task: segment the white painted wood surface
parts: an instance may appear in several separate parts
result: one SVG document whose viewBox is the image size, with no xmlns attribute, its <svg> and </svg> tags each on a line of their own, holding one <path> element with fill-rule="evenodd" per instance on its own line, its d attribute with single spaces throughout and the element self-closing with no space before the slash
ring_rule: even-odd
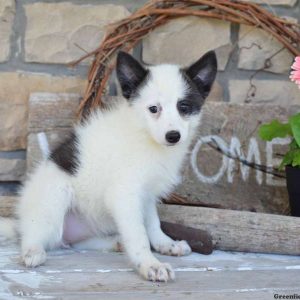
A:
<svg viewBox="0 0 300 300">
<path fill-rule="evenodd" d="M 171 257 L 156 255 L 163 261 L 171 263 L 176 271 L 176 281 L 168 283 L 155 283 L 144 281 L 133 271 L 124 254 L 120 253 L 102 253 L 89 251 L 59 250 L 51 252 L 45 265 L 35 269 L 27 269 L 18 263 L 18 246 L 10 243 L 1 242 L 0 247 L 0 299 L 76 299 L 173 299 L 223 299 L 227 300 L 244 299 L 274 299 L 274 294 L 300 294 L 300 257 L 294 256 L 264 255 L 216 251 L 211 255 L 207 256 L 195 254 L 185 257 Z"/>
</svg>

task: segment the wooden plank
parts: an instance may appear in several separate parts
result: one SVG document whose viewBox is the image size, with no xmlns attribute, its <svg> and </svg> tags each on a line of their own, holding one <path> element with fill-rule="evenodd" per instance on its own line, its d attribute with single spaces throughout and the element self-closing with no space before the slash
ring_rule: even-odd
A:
<svg viewBox="0 0 300 300">
<path fill-rule="evenodd" d="M 80 100 L 80 96 L 76 94 L 56 93 L 34 93 L 30 95 L 29 104 L 28 128 L 27 153 L 27 172 L 31 172 L 38 162 L 40 162 L 44 155 L 43 151 L 45 151 L 45 141 L 50 151 L 53 149 L 69 135 L 73 126 L 76 122 L 76 114 Z M 118 97 L 105 97 L 103 102 L 108 103 L 118 101 Z"/>
<path fill-rule="evenodd" d="M 47 132 L 43 132 L 35 133 L 36 132 L 29 133 L 27 143 L 27 173 L 30 173 L 33 169 L 43 158 L 45 154 L 43 151 L 47 150 L 47 147 L 49 152 L 54 149 L 61 142 L 69 136 L 71 131 L 71 127 L 67 128 L 63 128 L 52 130 L 48 130 Z"/>
<path fill-rule="evenodd" d="M 52 131 L 58 129 L 65 128 L 69 128 L 73 125 L 75 118 L 76 113 L 80 102 L 80 97 L 78 94 L 64 93 L 31 93 L 29 100 L 28 130 L 29 133 L 36 132 L 34 133 L 41 132 Z"/>
<path fill-rule="evenodd" d="M 76 114 L 80 101 L 80 97 L 78 94 L 66 93 L 31 93 L 29 100 L 28 131 L 27 148 L 27 173 L 31 172 L 38 162 L 40 162 L 47 153 L 41 153 L 46 150 L 50 151 L 68 136 L 76 119 Z"/>
<path fill-rule="evenodd" d="M 143 280 L 133 271 L 124 254 L 120 253 L 100 253 L 96 251 L 85 251 L 61 250 L 50 252 L 46 265 L 33 269 L 27 269 L 18 263 L 18 248 L 14 245 L 2 243 L 0 247 L 0 299 L 8 299 L 13 296 L 20 297 L 31 297 L 35 299 L 140 299 L 187 299 L 201 299 L 270 299 L 274 297 L 274 293 L 285 294 L 293 294 L 299 292 L 300 257 L 230 253 L 225 253 L 221 251 L 216 251 L 210 256 L 195 254 L 185 257 L 172 257 L 157 255 L 160 260 L 171 263 L 176 271 L 176 281 L 167 283 L 154 283 Z"/>
<path fill-rule="evenodd" d="M 13 159 L 15 158 L 9 159 L 3 158 L 1 159 L 0 160 L 0 181 L 22 181 L 24 178 L 26 170 L 26 160 L 22 159 Z"/>
<path fill-rule="evenodd" d="M 15 213 L 16 196 L 0 196 L 0 217 L 12 217 Z"/>
<path fill-rule="evenodd" d="M 160 205 L 159 210 L 160 216 L 162 221 L 172 222 L 204 230 L 211 234 L 216 249 L 251 252 L 274 253 L 296 255 L 300 255 L 300 218 L 270 214 L 266 214 L 249 212 L 209 208 L 171 205 Z"/>
<path fill-rule="evenodd" d="M 286 146 L 284 141 L 266 143 L 260 140 L 257 135 L 257 129 L 260 123 L 268 121 L 274 117 L 284 121 L 291 112 L 287 109 L 279 106 L 257 105 L 244 105 L 208 102 L 205 106 L 203 112 L 202 123 L 197 132 L 197 136 L 190 149 L 190 153 L 184 165 L 183 176 L 183 184 L 178 187 L 177 191 L 195 204 L 200 203 L 209 206 L 240 210 L 254 211 L 272 213 L 288 214 L 289 210 L 286 187 L 284 178 L 279 178 L 248 167 L 235 160 L 221 154 L 207 145 L 209 139 L 215 140 L 222 146 L 239 157 L 255 163 L 271 166 L 277 166 L 279 160 L 275 153 L 282 153 Z M 39 146 L 36 142 L 36 134 L 44 132 L 48 135 L 64 136 L 66 131 L 70 130 L 74 121 L 79 102 L 79 96 L 75 94 L 63 94 L 35 93 L 30 96 L 29 122 L 28 127 L 29 132 L 28 143 L 28 168 L 30 169 L 33 162 L 41 158 Z M 56 144 L 60 139 L 49 139 L 49 145 Z M 117 97 L 107 97 L 106 102 L 116 101 Z M 298 106 L 292 109 L 300 110 Z"/>
<path fill-rule="evenodd" d="M 195 204 L 200 203 L 213 207 L 270 213 L 289 214 L 288 198 L 285 179 L 277 177 L 272 174 L 261 172 L 223 154 L 209 146 L 209 142 L 218 147 L 238 158 L 248 162 L 270 167 L 270 171 L 279 164 L 281 156 L 288 144 L 288 139 L 280 139 L 270 142 L 264 142 L 258 136 L 258 129 L 259 125 L 274 118 L 285 121 L 291 113 L 300 112 L 300 107 L 296 106 L 292 109 L 274 105 L 254 105 L 250 104 L 244 105 L 212 102 L 206 103 L 203 109 L 202 122 L 197 131 L 197 136 L 190 149 L 191 153 L 187 158 L 183 172 L 183 182 L 177 189 L 178 193 L 186 197 Z"/>
<path fill-rule="evenodd" d="M 144 298 L 144 295 L 161 298 L 169 295 L 169 299 L 177 294 L 177 299 L 184 299 L 189 295 L 196 299 L 203 295 L 209 295 L 213 296 L 223 294 L 230 296 L 235 295 L 237 300 L 237 295 L 243 299 L 243 292 L 269 292 L 269 294 L 278 293 L 282 294 L 299 292 L 299 288 L 291 278 L 299 277 L 300 270 L 290 270 L 288 271 L 255 271 L 233 272 L 229 271 L 225 272 L 189 272 L 182 271 L 177 272 L 177 278 L 175 282 L 163 283 L 154 283 L 143 281 L 135 272 L 118 272 L 96 273 L 77 272 L 69 273 L 63 272 L 59 274 L 46 274 L 33 272 L 4 274 L 1 284 L 8 284 L 9 292 L 15 296 L 52 296 L 60 299 L 68 296 L 70 300 L 74 296 L 88 297 L 89 295 L 98 296 L 98 299 L 106 299 L 106 295 L 114 294 L 121 299 L 134 297 L 135 298 Z"/>
</svg>

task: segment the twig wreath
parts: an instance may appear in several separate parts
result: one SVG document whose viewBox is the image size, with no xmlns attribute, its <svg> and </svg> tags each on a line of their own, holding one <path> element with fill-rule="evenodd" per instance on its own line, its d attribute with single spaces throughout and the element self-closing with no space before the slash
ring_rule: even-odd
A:
<svg viewBox="0 0 300 300">
<path fill-rule="evenodd" d="M 79 107 L 78 114 L 79 118 L 86 115 L 96 107 L 103 105 L 102 99 L 105 93 L 108 80 L 115 66 L 115 55 L 120 50 L 129 51 L 148 34 L 156 28 L 167 23 L 168 21 L 185 16 L 190 16 L 205 17 L 223 20 L 234 23 L 248 25 L 262 29 L 277 39 L 287 49 L 295 56 L 300 56 L 300 29 L 299 24 L 276 16 L 264 8 L 257 4 L 239 0 L 151 0 L 135 12 L 126 18 L 109 26 L 107 31 L 99 47 L 69 65 L 73 66 L 90 57 L 94 56 L 88 75 L 88 84 L 82 101 Z M 190 204 L 188 200 L 178 195 L 174 195 L 168 200 L 169 203 Z"/>
<path fill-rule="evenodd" d="M 273 36 L 279 41 L 295 56 L 300 55 L 300 36 L 299 25 L 274 15 L 257 4 L 238 0 L 152 0 L 139 9 L 128 17 L 114 24 L 110 25 L 99 47 L 71 64 L 73 66 L 85 59 L 94 55 L 94 60 L 90 68 L 88 76 L 88 83 L 83 100 L 80 105 L 79 110 L 79 115 L 102 104 L 102 96 L 103 96 L 108 79 L 114 68 L 114 62 L 115 54 L 120 50 L 129 51 L 151 31 L 173 19 L 186 16 L 191 16 L 206 17 L 229 21 L 229 22 L 253 26 L 264 30 Z"/>
</svg>

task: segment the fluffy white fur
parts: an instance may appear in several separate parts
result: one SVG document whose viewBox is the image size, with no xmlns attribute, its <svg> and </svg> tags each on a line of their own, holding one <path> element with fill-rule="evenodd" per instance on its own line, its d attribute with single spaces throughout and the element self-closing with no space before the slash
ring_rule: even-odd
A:
<svg viewBox="0 0 300 300">
<path fill-rule="evenodd" d="M 187 88 L 177 65 L 161 65 L 150 68 L 151 75 L 146 85 L 141 88 L 137 97 L 133 102 L 124 100 L 108 111 L 96 111 L 84 124 L 76 126 L 75 131 L 78 137 L 79 165 L 76 175 L 71 175 L 61 169 L 52 160 L 45 160 L 37 168 L 23 187 L 18 208 L 19 222 L 19 230 L 21 237 L 22 258 L 26 266 L 33 267 L 45 262 L 47 249 L 58 247 L 67 242 L 79 248 L 115 249 L 124 248 L 133 264 L 141 275 L 148 280 L 163 281 L 174 279 L 174 273 L 170 265 L 162 263 L 151 253 L 150 245 L 159 253 L 171 255 L 185 255 L 190 253 L 191 249 L 185 241 L 174 241 L 162 232 L 156 208 L 156 203 L 160 197 L 168 195 L 173 188 L 180 180 L 180 169 L 197 125 L 200 119 L 200 114 L 191 115 L 187 118 L 180 116 L 176 107 L 178 99 L 184 98 Z M 181 140 L 174 146 L 167 145 L 165 134 L 171 130 L 180 131 Z M 148 108 L 153 105 L 159 106 L 159 113 L 151 114 Z"/>
</svg>

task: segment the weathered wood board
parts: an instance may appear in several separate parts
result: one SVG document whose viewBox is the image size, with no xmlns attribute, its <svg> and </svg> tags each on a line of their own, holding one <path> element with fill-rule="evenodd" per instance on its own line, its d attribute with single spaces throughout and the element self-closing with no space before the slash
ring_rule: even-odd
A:
<svg viewBox="0 0 300 300">
<path fill-rule="evenodd" d="M 30 172 L 35 165 L 47 154 L 45 152 L 50 151 L 69 135 L 71 129 L 75 121 L 76 114 L 80 101 L 80 96 L 77 94 L 67 94 L 61 93 L 57 94 L 45 93 L 34 93 L 30 95 L 29 104 L 28 129 L 27 156 L 27 171 Z"/>
<path fill-rule="evenodd" d="M 191 152 L 186 161 L 184 170 L 183 183 L 177 190 L 179 194 L 187 197 L 196 204 L 200 200 L 202 204 L 224 208 L 271 213 L 287 214 L 289 209 L 285 179 L 276 177 L 251 168 L 220 153 L 206 144 L 214 140 L 217 146 L 238 157 L 257 164 L 272 167 L 278 166 L 280 161 L 280 155 L 286 148 L 289 139 L 279 139 L 273 142 L 265 142 L 260 140 L 257 134 L 258 127 L 261 123 L 268 122 L 274 118 L 285 121 L 290 114 L 300 110 L 300 106 L 287 109 L 279 106 L 269 105 L 245 105 L 222 103 L 206 103 L 203 112 L 202 123 L 198 130 L 197 138 L 190 148 Z"/>
<path fill-rule="evenodd" d="M 300 293 L 299 281 L 300 275 L 300 258 L 293 256 L 263 255 L 240 253 L 227 253 L 220 251 L 216 251 L 210 256 L 194 254 L 184 257 L 172 257 L 157 255 L 160 260 L 171 264 L 176 271 L 176 281 L 167 283 L 155 283 L 144 281 L 134 271 L 123 253 L 104 253 L 88 251 L 58 250 L 49 253 L 47 262 L 43 266 L 33 269 L 27 269 L 20 264 L 18 259 L 19 251 L 18 246 L 2 243 L 0 247 L 0 299 L 6 300 L 27 298 L 32 299 L 158 299 L 198 299 L 219 300 L 256 299 L 265 300 L 274 299 L 274 294 L 286 295 Z"/>
<path fill-rule="evenodd" d="M 0 158 L 0 181 L 6 182 L 15 181 L 22 181 L 24 178 L 26 170 L 26 163 L 25 159 L 9 158 Z"/>
<path fill-rule="evenodd" d="M 277 154 L 284 150 L 288 141 L 282 140 L 267 143 L 260 141 L 257 135 L 258 126 L 262 123 L 274 118 L 285 120 L 291 112 L 282 107 L 272 105 L 244 105 L 208 102 L 205 106 L 203 112 L 202 123 L 199 128 L 197 137 L 192 145 L 183 169 L 183 184 L 178 187 L 178 193 L 187 197 L 196 204 L 199 203 L 207 205 L 231 209 L 284 214 L 288 214 L 289 210 L 286 187 L 284 178 L 276 178 L 271 174 L 267 174 L 250 168 L 233 159 L 229 158 L 208 146 L 207 142 L 214 140 L 219 145 L 241 158 L 245 158 L 247 161 L 270 166 L 277 166 L 279 162 Z M 68 135 L 75 118 L 75 113 L 78 107 L 79 99 L 78 95 L 38 93 L 30 95 L 30 102 L 28 132 L 29 130 L 27 159 L 28 170 L 30 170 L 34 162 L 42 158 L 43 141 L 41 134 L 45 133 L 49 144 L 50 149 Z M 291 107 L 292 111 L 300 110 L 300 107 Z"/>
<path fill-rule="evenodd" d="M 159 206 L 160 219 L 163 221 L 176 223 L 204 230 L 211 234 L 215 249 L 234 251 L 287 254 L 294 255 L 300 255 L 300 218 L 287 216 L 240 211 L 198 207 L 171 205 L 165 205 L 163 204 Z"/>
<path fill-rule="evenodd" d="M 0 196 L 0 217 L 12 217 L 15 213 L 15 206 L 17 199 L 17 197 L 15 196 Z"/>
</svg>

